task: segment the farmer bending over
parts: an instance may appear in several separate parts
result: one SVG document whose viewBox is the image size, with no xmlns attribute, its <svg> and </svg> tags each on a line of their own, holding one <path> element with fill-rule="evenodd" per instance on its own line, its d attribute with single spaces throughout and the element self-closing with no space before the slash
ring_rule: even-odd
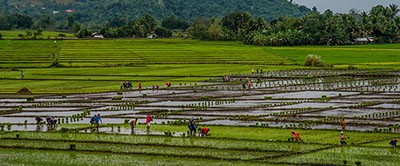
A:
<svg viewBox="0 0 400 166">
<path fill-rule="evenodd" d="M 208 136 L 208 132 L 211 130 L 208 128 L 204 127 L 202 128 L 198 128 L 199 135 L 202 136 L 200 137 Z"/>
<path fill-rule="evenodd" d="M 339 138 L 341 145 L 347 145 L 346 138 L 347 137 L 345 137 L 343 132 L 342 131 Z"/>
<path fill-rule="evenodd" d="M 292 136 L 291 140 L 297 142 L 301 142 L 299 141 L 304 142 L 301 138 L 299 133 L 294 131 L 293 129 L 292 132 L 291 131 L 292 135 Z"/>
<path fill-rule="evenodd" d="M 398 145 L 396 145 L 398 141 L 398 138 L 394 139 L 392 139 L 389 144 L 390 144 L 392 148 L 394 148 Z"/>
</svg>

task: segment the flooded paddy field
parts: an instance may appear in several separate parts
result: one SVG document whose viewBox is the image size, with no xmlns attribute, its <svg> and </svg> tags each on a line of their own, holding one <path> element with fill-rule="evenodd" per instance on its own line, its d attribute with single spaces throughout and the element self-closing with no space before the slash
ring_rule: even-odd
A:
<svg viewBox="0 0 400 166">
<path fill-rule="evenodd" d="M 145 118 L 149 113 L 154 119 L 153 123 L 162 124 L 179 122 L 186 123 L 190 118 L 200 125 L 265 126 L 282 128 L 341 129 L 340 119 L 346 119 L 348 123 L 348 130 L 367 131 L 384 130 L 400 124 L 400 86 L 399 71 L 327 70 L 288 70 L 242 75 L 232 75 L 228 83 L 217 79 L 212 82 L 173 86 L 169 88 L 163 87 L 158 90 L 152 90 L 148 87 L 144 90 L 130 89 L 120 92 L 93 93 L 89 94 L 49 95 L 37 95 L 33 94 L 25 95 L 1 96 L 0 101 L 0 123 L 14 124 L 10 130 L 23 130 L 32 131 L 37 130 L 35 118 L 53 117 L 59 120 L 58 123 L 89 124 L 90 118 L 96 114 L 101 114 L 103 124 L 121 124 L 132 118 L 138 118 L 140 123 L 145 123 Z M 90 113 L 80 116 L 86 111 Z M 48 128 L 40 128 L 41 131 Z"/>
</svg>

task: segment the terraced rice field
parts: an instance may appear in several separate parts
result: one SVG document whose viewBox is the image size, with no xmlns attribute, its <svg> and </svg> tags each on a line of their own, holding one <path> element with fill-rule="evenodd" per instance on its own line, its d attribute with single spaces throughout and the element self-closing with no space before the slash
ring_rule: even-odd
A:
<svg viewBox="0 0 400 166">
<path fill-rule="evenodd" d="M 158 165 L 344 165 L 398 165 L 399 148 L 389 148 L 389 140 L 398 137 L 400 124 L 400 74 L 398 66 L 398 45 L 326 47 L 284 47 L 274 48 L 247 46 L 234 42 L 206 42 L 180 39 L 140 40 L 125 40 L 40 40 L 36 41 L 0 40 L 0 159 L 4 165 L 39 165 L 50 164 L 73 165 L 89 165 L 96 161 L 108 161 L 97 165 L 126 165 L 131 164 Z M 301 66 L 302 57 L 312 53 L 321 55 L 326 62 L 337 66 L 333 68 L 306 68 Z M 187 124 L 192 118 L 197 126 L 210 128 L 210 135 L 206 137 L 189 137 Z M 347 120 L 345 132 L 348 146 L 339 146 L 339 135 L 342 127 L 339 121 L 343 118 Z M 36 124 L 35 117 L 53 117 L 59 121 L 55 127 L 44 123 Z M 102 123 L 98 130 L 89 124 L 90 118 L 96 114 L 102 114 Z M 297 143 L 288 141 L 292 130 L 300 132 L 304 143 Z M 133 133 L 126 121 L 139 117 L 139 124 Z M 133 88 L 120 90 L 120 84 L 122 80 L 133 81 Z M 154 117 L 151 129 L 147 130 L 144 124 L 148 113 Z M 63 66 L 54 68 L 48 66 L 56 60 Z M 23 87 L 33 93 L 15 93 Z M 143 89 L 139 91 L 137 87 L 139 82 L 143 82 Z M 164 82 L 172 82 L 172 86 L 167 89 Z M 353 65 L 359 69 L 347 69 L 347 65 Z M 229 81 L 223 80 L 223 75 L 230 76 Z M 153 89 L 151 85 L 158 85 L 161 89 Z M 344 57 L 351 56 L 350 61 Z"/>
<path fill-rule="evenodd" d="M 128 89 L 118 92 L 59 95 L 38 95 L 29 99 L 19 96 L 0 99 L 0 109 L 3 110 L 0 119 L 5 124 L 2 128 L 6 133 L 0 134 L 2 141 L 0 148 L 8 150 L 12 153 L 3 154 L 4 161 L 12 163 L 19 160 L 23 164 L 33 159 L 21 159 L 25 155 L 43 156 L 39 163 L 50 163 L 58 158 L 56 154 L 61 153 L 80 160 L 63 160 L 61 164 L 71 164 L 84 165 L 92 157 L 110 160 L 113 165 L 143 162 L 149 165 L 166 164 L 173 159 L 173 164 L 219 164 L 250 165 L 264 164 L 271 165 L 291 165 L 295 164 L 306 165 L 340 165 L 344 162 L 352 163 L 361 162 L 366 165 L 397 165 L 398 148 L 390 149 L 388 143 L 390 139 L 397 137 L 399 130 L 400 103 L 399 97 L 399 71 L 390 70 L 288 70 L 261 73 L 230 75 L 231 79 L 228 83 L 219 78 L 206 82 L 173 85 L 170 89 L 163 86 L 160 90 L 144 89 L 140 91 L 136 89 Z M 187 122 L 194 117 L 197 126 L 212 128 L 209 137 L 188 137 Z M 45 117 L 52 116 L 60 121 L 55 129 L 44 124 L 35 125 L 35 116 Z M 347 120 L 346 136 L 349 146 L 338 146 L 338 134 L 342 130 L 340 122 L 343 117 Z M 95 134 L 94 127 L 88 124 L 89 120 L 95 114 L 101 114 L 103 124 L 99 127 L 100 134 Z M 299 131 L 306 143 L 297 143 L 287 142 L 291 130 Z M 135 117 L 139 118 L 140 125 L 133 134 L 126 121 Z M 144 123 L 147 113 L 154 117 L 153 125 L 150 131 L 146 131 Z M 381 161 L 369 156 L 392 156 L 390 160 Z M 254 82 L 250 88 L 247 83 L 243 86 L 243 82 Z M 73 144 L 77 147 L 71 151 L 69 147 Z M 155 158 L 143 161 L 151 156 Z M 91 112 L 82 116 L 85 111 Z M 28 149 L 22 153 L 20 149 Z M 109 155 L 116 156 L 109 159 Z"/>
</svg>

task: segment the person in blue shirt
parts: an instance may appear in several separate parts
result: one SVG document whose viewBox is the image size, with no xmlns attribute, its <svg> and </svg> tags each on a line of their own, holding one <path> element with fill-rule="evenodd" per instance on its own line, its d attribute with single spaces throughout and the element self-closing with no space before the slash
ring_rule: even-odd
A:
<svg viewBox="0 0 400 166">
<path fill-rule="evenodd" d="M 101 117 L 100 114 L 97 114 L 97 117 L 96 114 L 93 118 L 94 122 L 94 124 L 96 124 L 97 133 L 99 133 L 99 124 L 102 123 Z"/>
</svg>

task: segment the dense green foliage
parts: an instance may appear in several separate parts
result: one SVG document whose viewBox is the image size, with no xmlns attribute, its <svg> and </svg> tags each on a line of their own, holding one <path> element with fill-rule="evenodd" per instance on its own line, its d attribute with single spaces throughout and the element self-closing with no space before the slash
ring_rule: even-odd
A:
<svg viewBox="0 0 400 166">
<path fill-rule="evenodd" d="M 328 10 L 321 14 L 317 12 L 312 12 L 303 17 L 299 18 L 288 17 L 267 22 L 263 19 L 258 17 L 254 17 L 247 13 L 241 12 L 234 12 L 227 15 L 221 19 L 203 19 L 194 21 L 189 30 L 189 34 L 194 38 L 208 40 L 240 40 L 247 44 L 251 44 L 263 46 L 283 46 L 306 45 L 335 45 L 350 44 L 354 42 L 358 42 L 369 43 L 373 41 L 381 43 L 395 43 L 400 41 L 400 16 L 397 15 L 400 10 L 397 5 L 393 4 L 387 7 L 379 6 L 373 7 L 369 13 L 364 12 L 360 13 L 352 12 L 348 14 L 334 14 L 332 11 Z"/>
<path fill-rule="evenodd" d="M 127 21 L 135 19 L 147 13 L 160 20 L 168 16 L 172 15 L 185 20 L 190 21 L 196 18 L 205 17 L 221 17 L 233 11 L 243 11 L 251 13 L 253 15 L 262 17 L 266 19 L 271 20 L 276 18 L 290 16 L 299 17 L 304 15 L 311 10 L 303 6 L 298 6 L 290 3 L 286 0 L 233 0 L 229 1 L 223 0 L 132 0 L 92 0 L 88 1 L 84 0 L 58 0 L 54 1 L 46 0 L 31 1 L 13 0 L 0 0 L 0 25 L 4 18 L 1 14 L 11 15 L 15 13 L 23 13 L 37 22 L 37 25 L 43 27 L 53 27 L 59 29 L 67 29 L 71 26 L 72 20 L 68 17 L 69 13 L 64 12 L 68 9 L 72 10 L 73 19 L 77 22 L 83 24 L 87 27 L 97 27 L 100 25 L 104 25 L 107 21 L 115 19 L 123 19 Z M 33 24 L 27 20 L 28 24 L 24 24 L 25 27 L 29 27 Z M 20 27 L 19 24 L 11 26 Z M 53 10 L 58 12 L 53 14 Z"/>
</svg>

